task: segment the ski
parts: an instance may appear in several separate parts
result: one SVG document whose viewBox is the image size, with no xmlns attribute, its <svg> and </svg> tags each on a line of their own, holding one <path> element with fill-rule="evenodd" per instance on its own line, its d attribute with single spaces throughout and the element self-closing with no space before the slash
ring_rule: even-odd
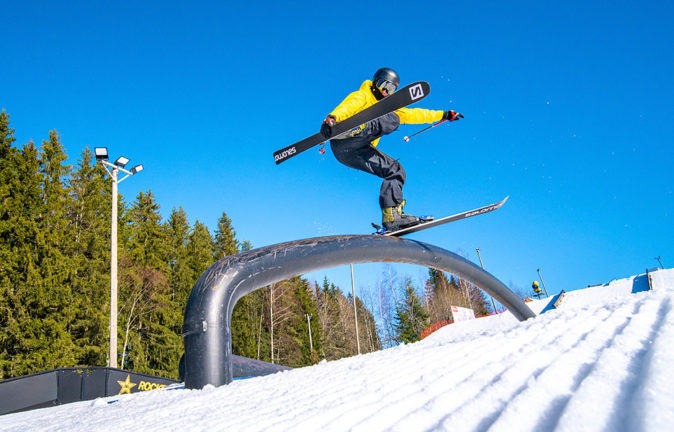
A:
<svg viewBox="0 0 674 432">
<path fill-rule="evenodd" d="M 340 122 L 336 123 L 333 127 L 333 133 L 328 140 L 333 138 L 361 125 L 389 113 L 418 101 L 426 97 L 430 92 L 430 86 L 427 82 L 419 81 L 401 88 L 394 93 L 362 111 Z M 274 152 L 274 160 L 277 165 L 317 145 L 327 141 L 323 135 L 319 132 L 296 143 Z"/>
<path fill-rule="evenodd" d="M 483 214 L 499 209 L 508 200 L 509 196 L 508 196 L 499 202 L 478 208 L 442 218 L 427 221 L 423 221 L 419 224 L 404 228 L 391 232 L 384 231 L 382 227 L 374 223 L 371 224 L 377 230 L 377 234 L 388 236 L 394 236 L 398 237 L 423 230 L 437 226 Z"/>
</svg>

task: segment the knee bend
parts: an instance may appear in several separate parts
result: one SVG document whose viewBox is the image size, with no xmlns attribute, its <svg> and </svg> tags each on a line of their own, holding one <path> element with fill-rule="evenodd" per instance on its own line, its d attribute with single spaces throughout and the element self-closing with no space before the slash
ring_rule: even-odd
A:
<svg viewBox="0 0 674 432">
<path fill-rule="evenodd" d="M 401 164 L 397 161 L 394 161 L 394 162 L 390 167 L 388 174 L 386 178 L 392 179 L 393 178 L 398 178 L 404 183 L 406 179 L 406 173 L 404 169 Z"/>
<path fill-rule="evenodd" d="M 379 122 L 381 130 L 381 133 L 385 135 L 390 133 L 394 131 L 399 127 L 400 123 L 400 118 L 395 112 L 391 112 L 384 116 L 379 118 Z"/>
</svg>

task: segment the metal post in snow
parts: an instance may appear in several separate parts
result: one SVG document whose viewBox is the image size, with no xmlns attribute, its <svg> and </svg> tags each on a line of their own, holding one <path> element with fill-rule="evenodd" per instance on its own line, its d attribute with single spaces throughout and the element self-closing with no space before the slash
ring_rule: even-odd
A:
<svg viewBox="0 0 674 432">
<path fill-rule="evenodd" d="M 274 363 L 274 355 L 273 322 L 273 285 L 274 284 L 270 285 L 270 334 L 271 356 L 271 363 Z"/>
<path fill-rule="evenodd" d="M 354 306 L 354 312 L 355 326 L 357 346 L 357 351 L 360 356 L 361 353 L 359 339 L 358 319 L 357 316 L 356 298 L 355 293 L 355 284 L 354 279 L 353 264 L 350 264 L 351 275 L 352 289 L 352 294 Z"/>
<path fill-rule="evenodd" d="M 659 255 L 658 257 L 654 258 L 654 259 L 658 261 L 661 269 L 664 269 L 664 267 L 662 263 L 661 258 Z"/>
<path fill-rule="evenodd" d="M 481 266 L 482 269 L 484 269 L 484 266 L 481 257 L 479 248 L 476 248 L 477 253 Z M 496 309 L 494 298 L 493 300 L 493 296 L 490 296 L 493 305 L 494 311 L 497 315 L 498 314 L 497 307 Z"/>
<path fill-rule="evenodd" d="M 310 343 L 310 352 L 313 352 L 313 344 L 312 340 L 311 327 L 310 320 L 312 316 L 311 314 L 305 314 L 307 318 L 308 326 L 309 337 Z"/>
</svg>

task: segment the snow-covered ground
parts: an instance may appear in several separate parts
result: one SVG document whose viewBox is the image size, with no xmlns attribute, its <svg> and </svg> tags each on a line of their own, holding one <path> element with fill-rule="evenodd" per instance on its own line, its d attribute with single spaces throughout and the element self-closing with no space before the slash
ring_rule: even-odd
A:
<svg viewBox="0 0 674 432">
<path fill-rule="evenodd" d="M 217 388 L 208 386 L 201 390 L 163 390 L 71 404 L 0 417 L 0 431 L 139 431 L 143 430 L 240 431 L 398 430 L 403 431 L 443 430 L 552 431 L 661 431 L 674 429 L 674 269 L 652 272 L 654 291 L 647 291 L 647 279 L 642 275 L 567 293 L 557 310 L 547 307 L 552 298 L 529 303 L 535 312 L 546 311 L 534 319 L 520 323 L 508 313 L 444 327 L 421 342 L 374 353 L 242 381 Z"/>
</svg>

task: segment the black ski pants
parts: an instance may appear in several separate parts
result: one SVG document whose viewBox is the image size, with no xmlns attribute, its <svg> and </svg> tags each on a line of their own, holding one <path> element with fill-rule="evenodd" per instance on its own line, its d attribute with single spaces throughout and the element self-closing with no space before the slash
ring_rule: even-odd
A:
<svg viewBox="0 0 674 432">
<path fill-rule="evenodd" d="M 402 166 L 399 162 L 372 146 L 370 142 L 397 129 L 400 123 L 398 115 L 394 113 L 390 113 L 367 123 L 362 131 L 355 135 L 340 139 L 332 139 L 330 143 L 332 151 L 337 160 L 346 166 L 375 175 L 383 179 L 380 191 L 379 202 L 381 208 L 396 206 L 403 201 L 403 194 L 402 190 L 406 179 L 406 174 Z"/>
</svg>

